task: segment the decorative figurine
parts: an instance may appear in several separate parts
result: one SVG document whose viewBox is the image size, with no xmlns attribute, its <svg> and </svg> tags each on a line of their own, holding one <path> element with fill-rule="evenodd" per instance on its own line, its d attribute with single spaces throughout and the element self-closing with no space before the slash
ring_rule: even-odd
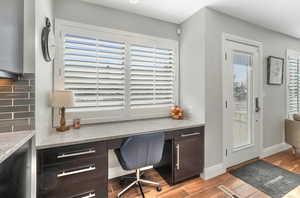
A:
<svg viewBox="0 0 300 198">
<path fill-rule="evenodd" d="M 171 112 L 170 113 L 172 119 L 177 119 L 175 120 L 183 119 L 184 115 L 183 113 L 183 109 L 178 106 L 175 106 L 171 108 Z"/>
</svg>

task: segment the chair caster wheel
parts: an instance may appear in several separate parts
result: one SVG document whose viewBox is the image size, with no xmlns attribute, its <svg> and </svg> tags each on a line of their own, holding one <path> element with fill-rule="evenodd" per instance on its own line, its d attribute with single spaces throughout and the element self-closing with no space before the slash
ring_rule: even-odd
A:
<svg viewBox="0 0 300 198">
<path fill-rule="evenodd" d="M 162 189 L 161 186 L 157 186 L 156 189 L 159 193 Z"/>
</svg>

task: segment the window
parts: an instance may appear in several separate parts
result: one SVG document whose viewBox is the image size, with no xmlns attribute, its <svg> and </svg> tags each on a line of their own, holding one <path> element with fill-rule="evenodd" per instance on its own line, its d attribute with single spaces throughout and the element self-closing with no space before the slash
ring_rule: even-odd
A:
<svg viewBox="0 0 300 198">
<path fill-rule="evenodd" d="M 287 100 L 288 104 L 287 105 L 288 113 L 288 117 L 290 118 L 294 115 L 292 114 L 296 114 L 300 113 L 300 52 L 296 52 L 289 50 L 288 49 L 287 58 Z"/>
<path fill-rule="evenodd" d="M 177 68 L 178 45 L 177 41 L 170 40 L 114 30 L 98 27 L 59 20 L 56 20 L 56 30 L 58 50 L 57 56 L 55 62 L 55 79 L 54 88 L 58 89 L 73 90 L 75 97 L 75 107 L 67 109 L 67 117 L 70 121 L 76 118 L 80 118 L 83 123 L 89 123 L 162 117 L 168 116 L 170 107 L 177 103 Z"/>
</svg>

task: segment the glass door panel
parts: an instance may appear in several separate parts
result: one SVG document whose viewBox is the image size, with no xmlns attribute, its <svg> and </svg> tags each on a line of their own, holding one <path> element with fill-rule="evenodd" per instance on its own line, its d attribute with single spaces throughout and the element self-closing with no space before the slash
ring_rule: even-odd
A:
<svg viewBox="0 0 300 198">
<path fill-rule="evenodd" d="M 252 100 L 253 86 L 252 88 L 253 83 L 251 63 L 252 56 L 248 54 L 238 53 L 233 53 L 233 113 L 233 150 L 238 150 L 238 149 L 252 144 Z"/>
</svg>

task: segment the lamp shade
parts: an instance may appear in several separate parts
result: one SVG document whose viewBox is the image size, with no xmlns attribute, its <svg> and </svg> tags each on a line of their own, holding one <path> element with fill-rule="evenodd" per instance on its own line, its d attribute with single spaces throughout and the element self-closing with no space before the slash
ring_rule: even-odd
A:
<svg viewBox="0 0 300 198">
<path fill-rule="evenodd" d="M 58 90 L 55 91 L 51 93 L 50 98 L 51 106 L 54 107 L 73 107 L 74 105 L 74 95 L 72 91 Z"/>
</svg>

